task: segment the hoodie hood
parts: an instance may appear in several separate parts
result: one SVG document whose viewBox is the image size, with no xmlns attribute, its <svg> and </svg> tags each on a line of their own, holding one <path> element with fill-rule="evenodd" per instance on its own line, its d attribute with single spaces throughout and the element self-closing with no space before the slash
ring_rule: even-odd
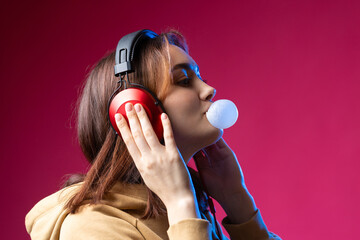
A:
<svg viewBox="0 0 360 240">
<path fill-rule="evenodd" d="M 26 216 L 25 223 L 27 231 L 33 240 L 54 240 L 59 239 L 60 230 L 63 222 L 66 217 L 70 212 L 69 210 L 64 208 L 67 202 L 79 189 L 82 183 L 78 183 L 63 189 L 39 201 L 30 211 Z M 121 183 L 116 183 L 112 189 L 106 194 L 103 203 L 124 211 L 130 211 L 143 212 L 146 208 L 148 192 L 144 185 L 134 184 L 128 184 L 125 186 Z"/>
</svg>

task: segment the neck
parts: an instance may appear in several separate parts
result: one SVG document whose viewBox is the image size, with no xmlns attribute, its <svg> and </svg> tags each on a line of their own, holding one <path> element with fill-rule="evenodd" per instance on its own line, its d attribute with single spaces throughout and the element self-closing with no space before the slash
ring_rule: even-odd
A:
<svg viewBox="0 0 360 240">
<path fill-rule="evenodd" d="M 201 150 L 201 147 L 200 149 L 196 148 L 182 148 L 178 147 L 180 153 L 186 165 L 189 162 L 195 153 Z"/>
</svg>

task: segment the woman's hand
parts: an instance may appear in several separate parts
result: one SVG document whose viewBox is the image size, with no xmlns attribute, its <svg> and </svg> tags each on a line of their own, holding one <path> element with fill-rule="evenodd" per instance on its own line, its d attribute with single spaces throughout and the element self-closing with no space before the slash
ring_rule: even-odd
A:
<svg viewBox="0 0 360 240">
<path fill-rule="evenodd" d="M 230 219 L 234 223 L 241 223 L 247 221 L 252 217 L 256 210 L 255 204 L 252 197 L 246 189 L 244 178 L 241 168 L 234 153 L 221 137 L 219 141 L 203 149 L 205 156 L 200 152 L 196 153 L 194 156 L 194 160 L 196 161 L 198 169 L 202 176 L 206 187 L 210 196 L 217 200 L 224 209 Z"/>
<path fill-rule="evenodd" d="M 161 199 L 167 208 L 170 225 L 185 218 L 197 218 L 200 216 L 197 208 L 195 195 L 190 177 L 184 162 L 178 150 L 174 139 L 170 121 L 165 112 L 161 116 L 164 132 L 164 139 L 165 145 L 162 145 L 159 141 L 147 116 L 146 112 L 140 104 L 133 105 L 129 102 L 125 107 L 130 127 L 130 129 L 124 117 L 120 114 L 115 115 L 117 126 L 130 154 L 146 185 L 151 190 Z"/>
</svg>

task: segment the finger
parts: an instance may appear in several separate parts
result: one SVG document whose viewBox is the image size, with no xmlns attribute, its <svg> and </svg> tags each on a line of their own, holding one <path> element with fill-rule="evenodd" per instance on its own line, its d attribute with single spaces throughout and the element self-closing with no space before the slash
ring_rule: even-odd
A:
<svg viewBox="0 0 360 240">
<path fill-rule="evenodd" d="M 205 151 L 200 150 L 200 151 L 196 153 L 193 157 L 194 160 L 198 169 L 208 168 L 210 167 L 211 169 L 212 165 L 211 162 Z"/>
<path fill-rule="evenodd" d="M 209 155 L 214 156 L 219 156 L 220 152 L 226 151 L 230 149 L 229 148 L 227 144 L 225 142 L 223 138 L 220 138 L 216 143 L 204 148 L 203 150 Z"/>
<path fill-rule="evenodd" d="M 205 151 L 210 151 L 217 150 L 219 148 L 217 144 L 218 143 L 214 143 L 204 148 Z"/>
<path fill-rule="evenodd" d="M 138 159 L 141 155 L 132 136 L 131 132 L 125 119 L 122 115 L 118 113 L 118 114 L 115 115 L 115 118 L 116 124 L 120 132 L 122 138 L 129 152 L 133 159 Z"/>
<path fill-rule="evenodd" d="M 162 125 L 164 130 L 164 134 L 163 132 L 165 146 L 176 149 L 176 145 L 170 121 L 166 113 L 162 113 L 161 115 Z"/>
<path fill-rule="evenodd" d="M 221 149 L 225 147 L 227 147 L 227 146 L 223 139 L 221 137 L 217 142 L 211 145 L 204 148 L 203 150 L 206 152 L 211 154 L 212 153 L 216 152 Z"/>
<path fill-rule="evenodd" d="M 229 147 L 228 146 L 224 139 L 222 138 L 220 138 L 216 144 L 220 149 L 225 147 Z"/>
<path fill-rule="evenodd" d="M 143 134 L 148 144 L 152 149 L 156 148 L 161 145 L 160 144 L 157 135 L 156 135 L 151 123 L 146 112 L 142 106 L 141 104 L 136 104 L 134 107 L 137 113 L 141 126 Z"/>
<path fill-rule="evenodd" d="M 130 128 L 132 135 L 133 138 L 137 146 L 141 153 L 144 153 L 150 150 L 149 146 L 147 143 L 142 131 L 140 123 L 136 112 L 132 104 L 128 102 L 125 106 L 126 113 L 129 121 Z"/>
</svg>

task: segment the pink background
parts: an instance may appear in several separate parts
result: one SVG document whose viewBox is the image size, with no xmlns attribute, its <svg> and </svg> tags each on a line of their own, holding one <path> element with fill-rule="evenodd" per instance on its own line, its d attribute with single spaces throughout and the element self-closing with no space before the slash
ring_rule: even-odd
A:
<svg viewBox="0 0 360 240">
<path fill-rule="evenodd" d="M 144 27 L 159 32 L 169 27 L 177 28 L 187 37 L 191 54 L 200 66 L 202 74 L 218 91 L 216 99 L 231 98 L 239 108 L 240 118 L 236 125 L 225 132 L 225 138 L 236 153 L 245 174 L 247 185 L 263 215 L 269 229 L 286 239 L 354 239 L 359 235 L 358 220 L 360 195 L 359 191 L 360 89 L 360 5 L 358 1 L 275 1 L 193 1 L 101 1 L 80 1 L 35 1 L 4 1 L 0 10 L 1 40 L 1 137 L 0 165 L 3 188 L 1 200 L 2 211 L 1 216 L 2 239 L 28 239 L 24 225 L 24 216 L 37 201 L 58 189 L 65 174 L 85 171 L 87 165 L 76 143 L 71 115 L 79 87 L 89 67 L 110 50 L 114 49 L 120 36 Z M 219 218 L 224 217 L 219 209 Z"/>
</svg>

